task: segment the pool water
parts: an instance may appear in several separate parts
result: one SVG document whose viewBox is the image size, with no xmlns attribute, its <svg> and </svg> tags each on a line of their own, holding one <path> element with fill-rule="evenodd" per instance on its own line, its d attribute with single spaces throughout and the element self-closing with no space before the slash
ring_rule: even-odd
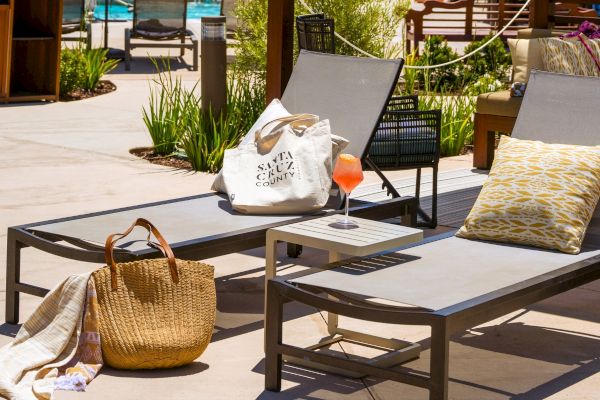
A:
<svg viewBox="0 0 600 400">
<path fill-rule="evenodd" d="M 209 2 L 189 0 L 188 3 L 187 19 L 199 19 L 203 16 L 216 16 L 220 15 L 220 2 L 214 1 Z M 109 20 L 118 21 L 125 21 L 133 19 L 133 12 L 129 11 L 127 6 L 114 3 L 109 5 Z M 104 20 L 105 12 L 104 1 L 98 1 L 94 11 L 94 15 L 97 19 Z"/>
</svg>

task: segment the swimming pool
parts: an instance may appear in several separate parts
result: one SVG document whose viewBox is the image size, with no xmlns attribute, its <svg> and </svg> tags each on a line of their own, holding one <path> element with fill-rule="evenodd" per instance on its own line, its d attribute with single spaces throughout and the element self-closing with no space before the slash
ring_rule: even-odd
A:
<svg viewBox="0 0 600 400">
<path fill-rule="evenodd" d="M 189 0 L 188 3 L 187 19 L 199 19 L 203 16 L 218 16 L 220 13 L 220 2 L 216 1 L 208 2 Z M 109 5 L 109 20 L 117 20 L 124 21 L 133 19 L 133 13 L 124 5 L 114 3 Z M 98 19 L 103 20 L 105 15 L 105 7 L 103 1 L 98 1 L 93 15 Z"/>
</svg>

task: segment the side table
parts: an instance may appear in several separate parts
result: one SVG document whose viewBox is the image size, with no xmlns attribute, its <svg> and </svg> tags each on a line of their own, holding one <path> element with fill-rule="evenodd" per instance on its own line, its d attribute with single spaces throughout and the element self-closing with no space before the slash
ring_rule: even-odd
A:
<svg viewBox="0 0 600 400">
<path fill-rule="evenodd" d="M 266 234 L 266 256 L 265 289 L 268 280 L 276 277 L 277 245 L 280 241 L 329 251 L 329 264 L 353 257 L 363 257 L 419 241 L 423 239 L 423 230 L 360 218 L 350 217 L 360 227 L 353 229 L 339 229 L 329 225 L 340 219 L 341 215 L 333 215 L 269 229 Z M 383 366 L 391 366 L 418 357 L 420 352 L 420 345 L 399 340 L 378 337 L 338 327 L 338 315 L 328 312 L 327 321 L 329 337 L 322 340 L 316 345 L 310 347 L 311 350 L 329 345 L 336 342 L 347 340 L 366 344 L 390 350 L 390 352 L 371 360 L 372 365 Z M 336 373 L 351 377 L 360 377 L 363 375 L 322 365 L 299 359 L 288 359 L 295 363 Z"/>
</svg>

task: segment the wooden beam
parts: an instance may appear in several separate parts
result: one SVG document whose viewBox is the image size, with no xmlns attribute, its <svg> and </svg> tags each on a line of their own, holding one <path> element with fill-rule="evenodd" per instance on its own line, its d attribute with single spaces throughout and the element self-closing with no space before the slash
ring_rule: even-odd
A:
<svg viewBox="0 0 600 400">
<path fill-rule="evenodd" d="M 532 0 L 531 5 L 530 3 L 529 26 L 532 28 L 546 29 L 550 28 L 549 23 L 550 4 L 550 0 Z"/>
<path fill-rule="evenodd" d="M 286 86 L 292 71 L 293 65 L 294 2 L 294 0 L 268 0 L 268 17 L 267 28 L 268 32 L 267 43 L 267 81 L 266 85 L 267 97 L 267 103 L 276 98 L 280 98 Z"/>
</svg>

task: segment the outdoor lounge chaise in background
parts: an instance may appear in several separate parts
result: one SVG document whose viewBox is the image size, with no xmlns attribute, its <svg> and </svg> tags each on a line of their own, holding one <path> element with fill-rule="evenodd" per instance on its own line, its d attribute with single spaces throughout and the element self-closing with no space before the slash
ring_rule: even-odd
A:
<svg viewBox="0 0 600 400">
<path fill-rule="evenodd" d="M 135 0 L 133 12 L 133 28 L 125 28 L 125 69 L 130 71 L 131 55 L 131 50 L 138 47 L 151 48 L 175 48 L 180 49 L 180 56 L 184 55 L 185 49 L 191 49 L 193 53 L 193 70 L 198 71 L 198 41 L 194 33 L 187 29 L 187 0 Z M 180 43 L 173 42 L 178 39 Z M 153 43 L 146 42 L 151 40 Z"/>
<path fill-rule="evenodd" d="M 449 340 L 452 335 L 600 278 L 600 213 L 597 208 L 588 228 L 581 254 L 573 255 L 531 247 L 463 239 L 453 236 L 453 232 L 431 238 L 421 244 L 365 260 L 355 260 L 349 268 L 340 267 L 295 278 L 282 276 L 269 281 L 267 287 L 266 342 L 266 389 L 280 391 L 282 354 L 428 389 L 432 400 L 448 399 Z M 282 304 L 289 299 L 337 314 L 370 321 L 406 325 L 431 326 L 430 374 L 409 369 L 384 369 L 349 359 L 314 352 L 282 343 Z M 521 109 L 513 131 L 513 137 L 553 143 L 596 145 L 600 144 L 600 114 L 597 109 L 597 101 L 600 91 L 600 78 L 581 77 L 534 71 L 531 75 Z M 399 303 L 398 307 L 366 300 L 378 298 Z M 331 294 L 340 293 L 341 301 L 318 295 L 321 290 Z M 590 360 L 600 356 L 600 349 L 598 354 L 589 354 Z"/>
<path fill-rule="evenodd" d="M 84 215 L 8 228 L 7 236 L 7 265 L 6 322 L 18 323 L 19 297 L 20 292 L 44 297 L 48 290 L 23 282 L 20 271 L 20 250 L 25 247 L 32 247 L 58 256 L 87 262 L 104 263 L 103 243 L 107 235 L 120 227 L 127 227 L 140 216 L 153 222 L 170 242 L 177 257 L 185 259 L 203 259 L 264 246 L 266 232 L 268 228 L 319 216 L 341 209 L 342 200 L 339 195 L 332 197 L 332 207 L 317 215 L 256 216 L 233 213 L 226 196 L 212 193 Z M 281 101 L 291 113 L 304 112 L 318 114 L 322 119 L 329 118 L 333 132 L 351 141 L 345 151 L 364 158 L 382 113 L 395 87 L 402 65 L 402 60 L 375 60 L 305 52 L 301 52 Z M 375 203 L 355 202 L 351 211 L 354 215 L 372 219 L 383 219 L 399 216 L 409 217 L 411 223 L 415 223 L 417 202 L 412 196 Z M 160 254 L 154 249 L 147 247 L 144 235 L 138 231 L 137 242 L 131 242 L 116 250 L 115 257 L 120 261 L 155 257 Z"/>
<path fill-rule="evenodd" d="M 62 33 L 61 37 L 63 41 L 80 41 L 85 43 L 87 49 L 90 49 L 92 44 L 92 31 L 91 24 L 86 21 L 86 17 L 85 0 L 63 0 L 63 12 Z M 65 36 L 65 34 L 71 33 L 80 31 L 79 36 Z M 85 36 L 81 34 L 85 32 Z"/>
</svg>

